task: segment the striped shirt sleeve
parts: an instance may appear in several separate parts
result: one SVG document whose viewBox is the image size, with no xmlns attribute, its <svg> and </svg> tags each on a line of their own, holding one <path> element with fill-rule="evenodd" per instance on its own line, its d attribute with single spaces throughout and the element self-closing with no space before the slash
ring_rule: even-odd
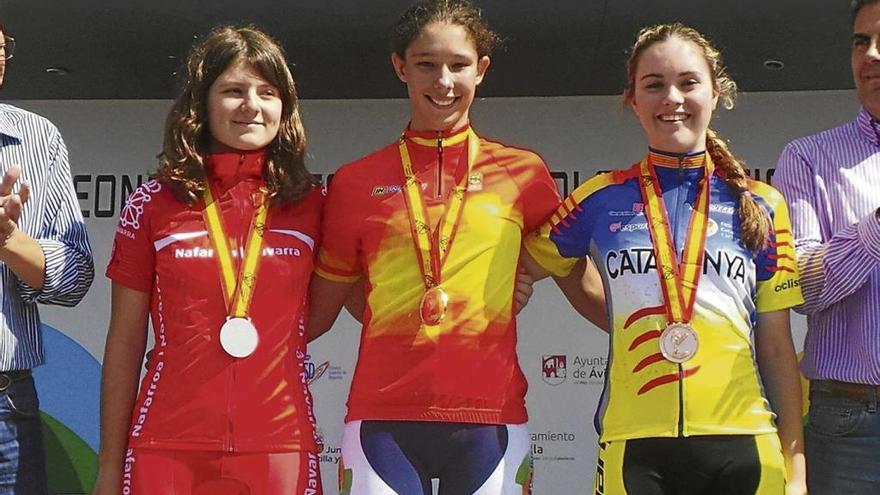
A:
<svg viewBox="0 0 880 495">
<path fill-rule="evenodd" d="M 820 204 L 814 180 L 815 175 L 810 162 L 790 143 L 781 154 L 774 177 L 774 184 L 785 196 L 790 208 L 804 303 L 795 310 L 804 314 L 816 314 L 852 294 L 864 285 L 872 271 L 880 267 L 880 220 L 872 213 L 832 236 L 826 234 L 831 228 L 822 225 L 826 207 Z"/>
<path fill-rule="evenodd" d="M 66 147 L 59 132 L 53 127 L 50 139 L 50 153 L 51 161 L 47 166 L 48 174 L 45 186 L 46 207 L 34 239 L 42 248 L 45 258 L 45 271 L 43 287 L 39 290 L 29 286 L 20 280 L 17 281 L 21 298 L 25 303 L 39 303 L 66 306 L 74 306 L 84 297 L 89 288 L 94 277 L 94 265 L 84 223 L 70 178 L 71 174 Z"/>
</svg>

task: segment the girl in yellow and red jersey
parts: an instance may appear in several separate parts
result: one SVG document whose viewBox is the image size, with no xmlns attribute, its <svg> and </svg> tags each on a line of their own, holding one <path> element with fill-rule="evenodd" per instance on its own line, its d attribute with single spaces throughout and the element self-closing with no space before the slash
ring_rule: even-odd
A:
<svg viewBox="0 0 880 495">
<path fill-rule="evenodd" d="M 603 278 L 612 332 L 606 385 L 596 416 L 600 437 L 599 459 L 593 494 L 617 495 L 773 495 L 806 493 L 799 376 L 789 326 L 789 308 L 802 302 L 787 209 L 781 195 L 771 186 L 748 179 L 742 166 L 708 124 L 719 98 L 729 109 L 737 86 L 726 74 L 718 53 L 700 33 L 679 23 L 645 28 L 640 34 L 629 59 L 626 97 L 647 135 L 649 154 L 629 169 L 596 176 L 572 192 L 540 236 L 531 236 L 526 246 L 535 259 L 556 274 L 563 274 L 575 259 L 589 255 L 596 261 Z"/>
<path fill-rule="evenodd" d="M 187 60 L 185 81 L 168 117 L 160 166 L 155 178 L 133 192 L 122 212 L 107 274 L 112 280 L 112 313 L 106 347 L 102 385 L 100 470 L 95 494 L 202 495 L 321 493 L 311 400 L 305 381 L 305 299 L 319 233 L 323 197 L 303 162 L 305 140 L 293 80 L 280 45 L 253 27 L 220 27 L 195 46 Z M 148 317 L 152 320 L 155 344 L 147 356 L 147 371 L 137 394 L 137 380 L 145 349 Z"/>
<path fill-rule="evenodd" d="M 525 403 L 526 382 L 517 361 L 514 289 L 522 238 L 549 218 L 560 200 L 547 168 L 537 153 L 481 138 L 470 124 L 469 113 L 476 89 L 486 74 L 496 36 L 488 29 L 476 8 L 462 0 L 425 0 L 405 11 L 394 28 L 392 61 L 398 77 L 408 86 L 411 120 L 391 145 L 341 168 L 332 181 L 324 211 L 323 236 L 312 287 L 311 338 L 329 329 L 353 283 L 364 278 L 366 299 L 359 355 L 351 389 L 342 444 L 341 492 L 349 495 L 380 494 L 431 494 L 431 478 L 440 479 L 440 494 L 527 494 L 531 477 Z"/>
</svg>

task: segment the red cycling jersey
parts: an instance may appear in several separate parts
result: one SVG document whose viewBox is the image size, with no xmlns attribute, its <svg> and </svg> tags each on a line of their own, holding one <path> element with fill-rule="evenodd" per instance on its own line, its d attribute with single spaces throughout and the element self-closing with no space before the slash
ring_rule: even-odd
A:
<svg viewBox="0 0 880 495">
<path fill-rule="evenodd" d="M 258 331 L 259 343 L 253 354 L 242 359 L 231 357 L 220 347 L 219 332 L 228 314 L 221 286 L 221 274 L 203 218 L 204 201 L 189 206 L 178 199 L 169 186 L 151 180 L 133 192 L 121 214 L 107 276 L 128 288 L 151 293 L 151 317 L 155 345 L 147 355 L 147 367 L 132 416 L 129 447 L 235 452 L 316 451 L 311 397 L 305 384 L 304 362 L 305 354 L 304 321 L 307 289 L 319 232 L 323 196 L 317 188 L 296 204 L 273 205 L 269 211 L 249 315 Z M 209 177 L 224 223 L 237 274 L 262 185 L 263 151 L 212 155 L 205 160 Z"/>
<path fill-rule="evenodd" d="M 486 423 L 490 424 L 523 423 L 527 420 L 525 405 L 526 381 L 518 363 L 516 351 L 516 324 L 513 306 L 516 271 L 523 237 L 546 221 L 560 202 L 554 181 L 542 159 L 534 152 L 479 138 L 475 160 L 469 174 L 457 231 L 441 270 L 442 283 L 450 298 L 448 315 L 437 327 L 429 328 L 419 321 L 420 300 L 425 290 L 405 199 L 405 184 L 398 142 L 341 168 L 332 181 L 324 213 L 324 241 L 319 252 L 315 273 L 331 281 L 352 282 L 366 275 L 366 306 L 358 360 L 351 388 L 346 422 L 360 419 Z M 457 185 L 468 171 L 468 127 L 448 133 L 404 132 L 405 141 L 417 182 L 421 184 L 428 223 L 435 226 L 448 207 Z"/>
</svg>

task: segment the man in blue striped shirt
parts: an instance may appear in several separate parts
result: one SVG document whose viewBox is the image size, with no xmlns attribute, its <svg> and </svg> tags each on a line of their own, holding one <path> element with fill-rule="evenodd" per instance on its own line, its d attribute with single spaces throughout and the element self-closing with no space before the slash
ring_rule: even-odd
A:
<svg viewBox="0 0 880 495">
<path fill-rule="evenodd" d="M 46 494 L 47 486 L 37 398 L 30 370 L 42 362 L 41 334 L 37 303 L 72 306 L 79 302 L 88 290 L 94 275 L 93 260 L 80 210 L 72 185 L 66 148 L 57 129 L 44 118 L 9 105 L 0 104 L 0 169 L 4 174 L 0 187 L 0 293 L 3 302 L 0 308 L 0 494 Z M 13 57 L 14 41 L 0 24 L 0 88 L 9 60 Z"/>
<path fill-rule="evenodd" d="M 805 438 L 809 491 L 810 495 L 841 494 L 880 494 L 880 314 L 880 122 L 880 0 L 855 0 L 853 4 L 853 29 L 851 59 L 854 81 L 862 107 L 854 121 L 818 134 L 795 140 L 786 146 L 779 160 L 773 182 L 789 202 L 805 303 L 798 310 L 809 317 L 802 371 L 810 381 L 810 415 Z"/>
</svg>

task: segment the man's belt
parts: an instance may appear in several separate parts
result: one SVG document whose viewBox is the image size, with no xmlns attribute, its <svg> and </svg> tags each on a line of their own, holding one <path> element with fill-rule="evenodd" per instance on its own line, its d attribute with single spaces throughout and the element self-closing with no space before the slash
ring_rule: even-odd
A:
<svg viewBox="0 0 880 495">
<path fill-rule="evenodd" d="M 863 402 L 868 401 L 880 400 L 880 386 L 845 382 L 830 380 L 812 380 L 810 383 L 811 391 L 815 391 L 827 393 L 831 395 L 848 398 L 854 400 Z"/>
<path fill-rule="evenodd" d="M 6 391 L 13 383 L 21 380 L 31 376 L 31 370 L 11 370 L 13 371 L 0 372 L 0 392 Z"/>
</svg>

